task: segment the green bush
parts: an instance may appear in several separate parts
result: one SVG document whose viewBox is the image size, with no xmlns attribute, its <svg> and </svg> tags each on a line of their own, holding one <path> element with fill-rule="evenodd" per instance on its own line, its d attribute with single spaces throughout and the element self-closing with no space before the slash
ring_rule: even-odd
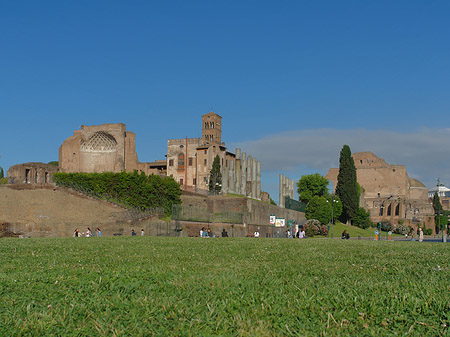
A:
<svg viewBox="0 0 450 337">
<path fill-rule="evenodd" d="M 355 215 L 352 221 L 352 225 L 359 227 L 363 229 L 369 228 L 372 224 L 371 220 L 370 219 L 370 212 L 365 210 L 363 207 L 359 207 L 355 214 Z"/>
<path fill-rule="evenodd" d="M 424 235 L 432 235 L 433 231 L 431 228 L 426 229 L 424 231 Z"/>
<path fill-rule="evenodd" d="M 410 232 L 410 228 L 407 226 L 402 224 L 398 224 L 400 225 L 395 226 L 394 233 L 405 235 L 403 234 L 409 234 Z"/>
<path fill-rule="evenodd" d="M 84 191 L 97 197 L 107 200 L 113 200 L 128 207 L 143 209 L 155 207 L 163 207 L 167 215 L 171 212 L 172 205 L 181 203 L 181 192 L 180 185 L 171 177 L 161 177 L 153 174 L 148 176 L 143 173 L 139 174 L 136 170 L 132 173 L 123 172 L 119 173 L 58 173 L 53 174 L 53 181 L 58 185 L 63 186 L 67 186 Z"/>
</svg>

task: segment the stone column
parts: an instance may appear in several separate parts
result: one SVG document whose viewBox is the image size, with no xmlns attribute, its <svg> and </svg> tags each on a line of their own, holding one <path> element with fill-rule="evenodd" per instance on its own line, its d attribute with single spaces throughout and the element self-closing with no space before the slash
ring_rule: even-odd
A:
<svg viewBox="0 0 450 337">
<path fill-rule="evenodd" d="M 251 184 L 252 178 L 252 158 L 251 156 L 247 156 L 247 168 L 246 187 L 246 195 L 250 197 L 251 197 L 251 193 L 252 189 Z"/>
<path fill-rule="evenodd" d="M 228 172 L 227 167 L 223 166 L 222 167 L 221 169 L 222 173 L 222 189 L 223 193 L 228 193 Z"/>
<path fill-rule="evenodd" d="M 242 194 L 241 191 L 241 150 L 240 148 L 236 148 L 235 166 L 235 192 L 238 194 Z"/>
<path fill-rule="evenodd" d="M 251 192 L 252 198 L 256 199 L 257 197 L 257 163 L 256 158 L 252 158 L 252 180 L 251 178 L 252 184 L 252 194 Z"/>
<path fill-rule="evenodd" d="M 284 181 L 284 177 L 281 173 L 279 176 L 279 207 L 284 208 L 284 200 L 283 191 Z"/>
<path fill-rule="evenodd" d="M 228 163 L 229 179 L 228 178 L 229 186 L 229 193 L 235 193 L 235 168 L 234 166 L 235 162 L 234 160 L 230 160 Z"/>
<path fill-rule="evenodd" d="M 246 173 L 247 166 L 246 153 L 244 152 L 242 153 L 241 166 L 241 195 L 245 195 L 246 197 L 246 187 L 247 171 Z"/>
<path fill-rule="evenodd" d="M 257 161 L 257 165 L 256 180 L 257 189 L 256 198 L 260 200 L 261 200 L 261 162 L 259 161 Z"/>
</svg>

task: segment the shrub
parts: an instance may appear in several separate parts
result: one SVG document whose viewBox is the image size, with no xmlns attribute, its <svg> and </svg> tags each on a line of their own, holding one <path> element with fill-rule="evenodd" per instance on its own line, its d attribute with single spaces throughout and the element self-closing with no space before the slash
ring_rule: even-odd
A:
<svg viewBox="0 0 450 337">
<path fill-rule="evenodd" d="M 171 213 L 172 205 L 181 203 L 181 192 L 180 185 L 171 177 L 161 177 L 153 174 L 148 176 L 143 173 L 139 174 L 136 170 L 132 173 L 123 172 L 119 173 L 64 173 L 60 172 L 53 175 L 53 181 L 58 185 L 66 186 L 81 190 L 105 200 L 113 200 L 129 207 L 142 209 L 157 207 L 163 207 L 166 214 Z"/>
<path fill-rule="evenodd" d="M 370 212 L 365 210 L 363 207 L 359 207 L 356 212 L 352 222 L 352 224 L 359 227 L 363 229 L 370 227 L 372 223 L 370 219 Z"/>
<path fill-rule="evenodd" d="M 320 227 L 320 235 L 323 236 L 328 236 L 328 227 L 323 225 L 321 226 Z"/>
<path fill-rule="evenodd" d="M 316 236 L 314 235 L 327 236 L 328 234 L 328 227 L 323 225 L 321 225 L 320 221 L 319 221 L 315 219 L 309 219 L 311 220 L 307 220 L 306 225 L 305 223 L 304 228 L 306 236 L 311 237 Z"/>
<path fill-rule="evenodd" d="M 432 235 L 433 231 L 431 228 L 426 229 L 424 231 L 424 235 Z"/>
<path fill-rule="evenodd" d="M 307 237 L 312 237 L 315 235 L 319 235 L 320 233 L 320 221 L 319 221 L 315 219 L 308 219 L 304 226 L 304 230 Z"/>
<path fill-rule="evenodd" d="M 410 227 L 407 226 L 402 224 L 398 224 L 400 225 L 395 226 L 394 233 L 405 235 L 403 234 L 409 234 L 410 232 Z"/>
</svg>

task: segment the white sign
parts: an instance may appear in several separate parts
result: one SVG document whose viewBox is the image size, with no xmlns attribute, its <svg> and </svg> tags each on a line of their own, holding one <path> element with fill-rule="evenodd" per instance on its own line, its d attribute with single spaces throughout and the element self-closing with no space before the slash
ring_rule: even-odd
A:
<svg viewBox="0 0 450 337">
<path fill-rule="evenodd" d="M 380 234 L 379 233 L 376 229 L 375 234 L 376 235 Z"/>
<path fill-rule="evenodd" d="M 276 216 L 274 215 L 270 215 L 270 223 L 271 225 L 275 225 L 276 223 Z"/>
<path fill-rule="evenodd" d="M 275 228 L 276 227 L 284 227 L 285 225 L 285 219 L 283 218 L 276 218 Z"/>
</svg>

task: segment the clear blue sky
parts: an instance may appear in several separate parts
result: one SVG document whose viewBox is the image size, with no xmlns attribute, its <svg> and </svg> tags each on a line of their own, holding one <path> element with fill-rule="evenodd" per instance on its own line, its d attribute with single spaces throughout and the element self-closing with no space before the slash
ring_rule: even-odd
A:
<svg viewBox="0 0 450 337">
<path fill-rule="evenodd" d="M 233 151 L 237 145 L 263 160 L 263 188 L 278 200 L 278 172 L 297 180 L 302 174 L 317 172 L 324 174 L 330 166 L 337 166 L 340 147 L 348 142 L 353 151 L 372 151 L 392 163 L 407 165 L 408 172 L 431 187 L 437 175 L 449 186 L 450 133 L 448 128 L 450 117 L 450 1 L 101 1 L 85 1 L 0 1 L 0 65 L 0 166 L 4 167 L 25 162 L 58 160 L 58 146 L 82 125 L 122 122 L 136 134 L 137 150 L 140 162 L 164 158 L 168 138 L 197 137 L 201 134 L 201 115 L 210 111 L 211 105 L 223 118 L 223 139 Z M 273 153 L 265 153 L 264 144 L 271 140 L 280 147 Z"/>
</svg>

